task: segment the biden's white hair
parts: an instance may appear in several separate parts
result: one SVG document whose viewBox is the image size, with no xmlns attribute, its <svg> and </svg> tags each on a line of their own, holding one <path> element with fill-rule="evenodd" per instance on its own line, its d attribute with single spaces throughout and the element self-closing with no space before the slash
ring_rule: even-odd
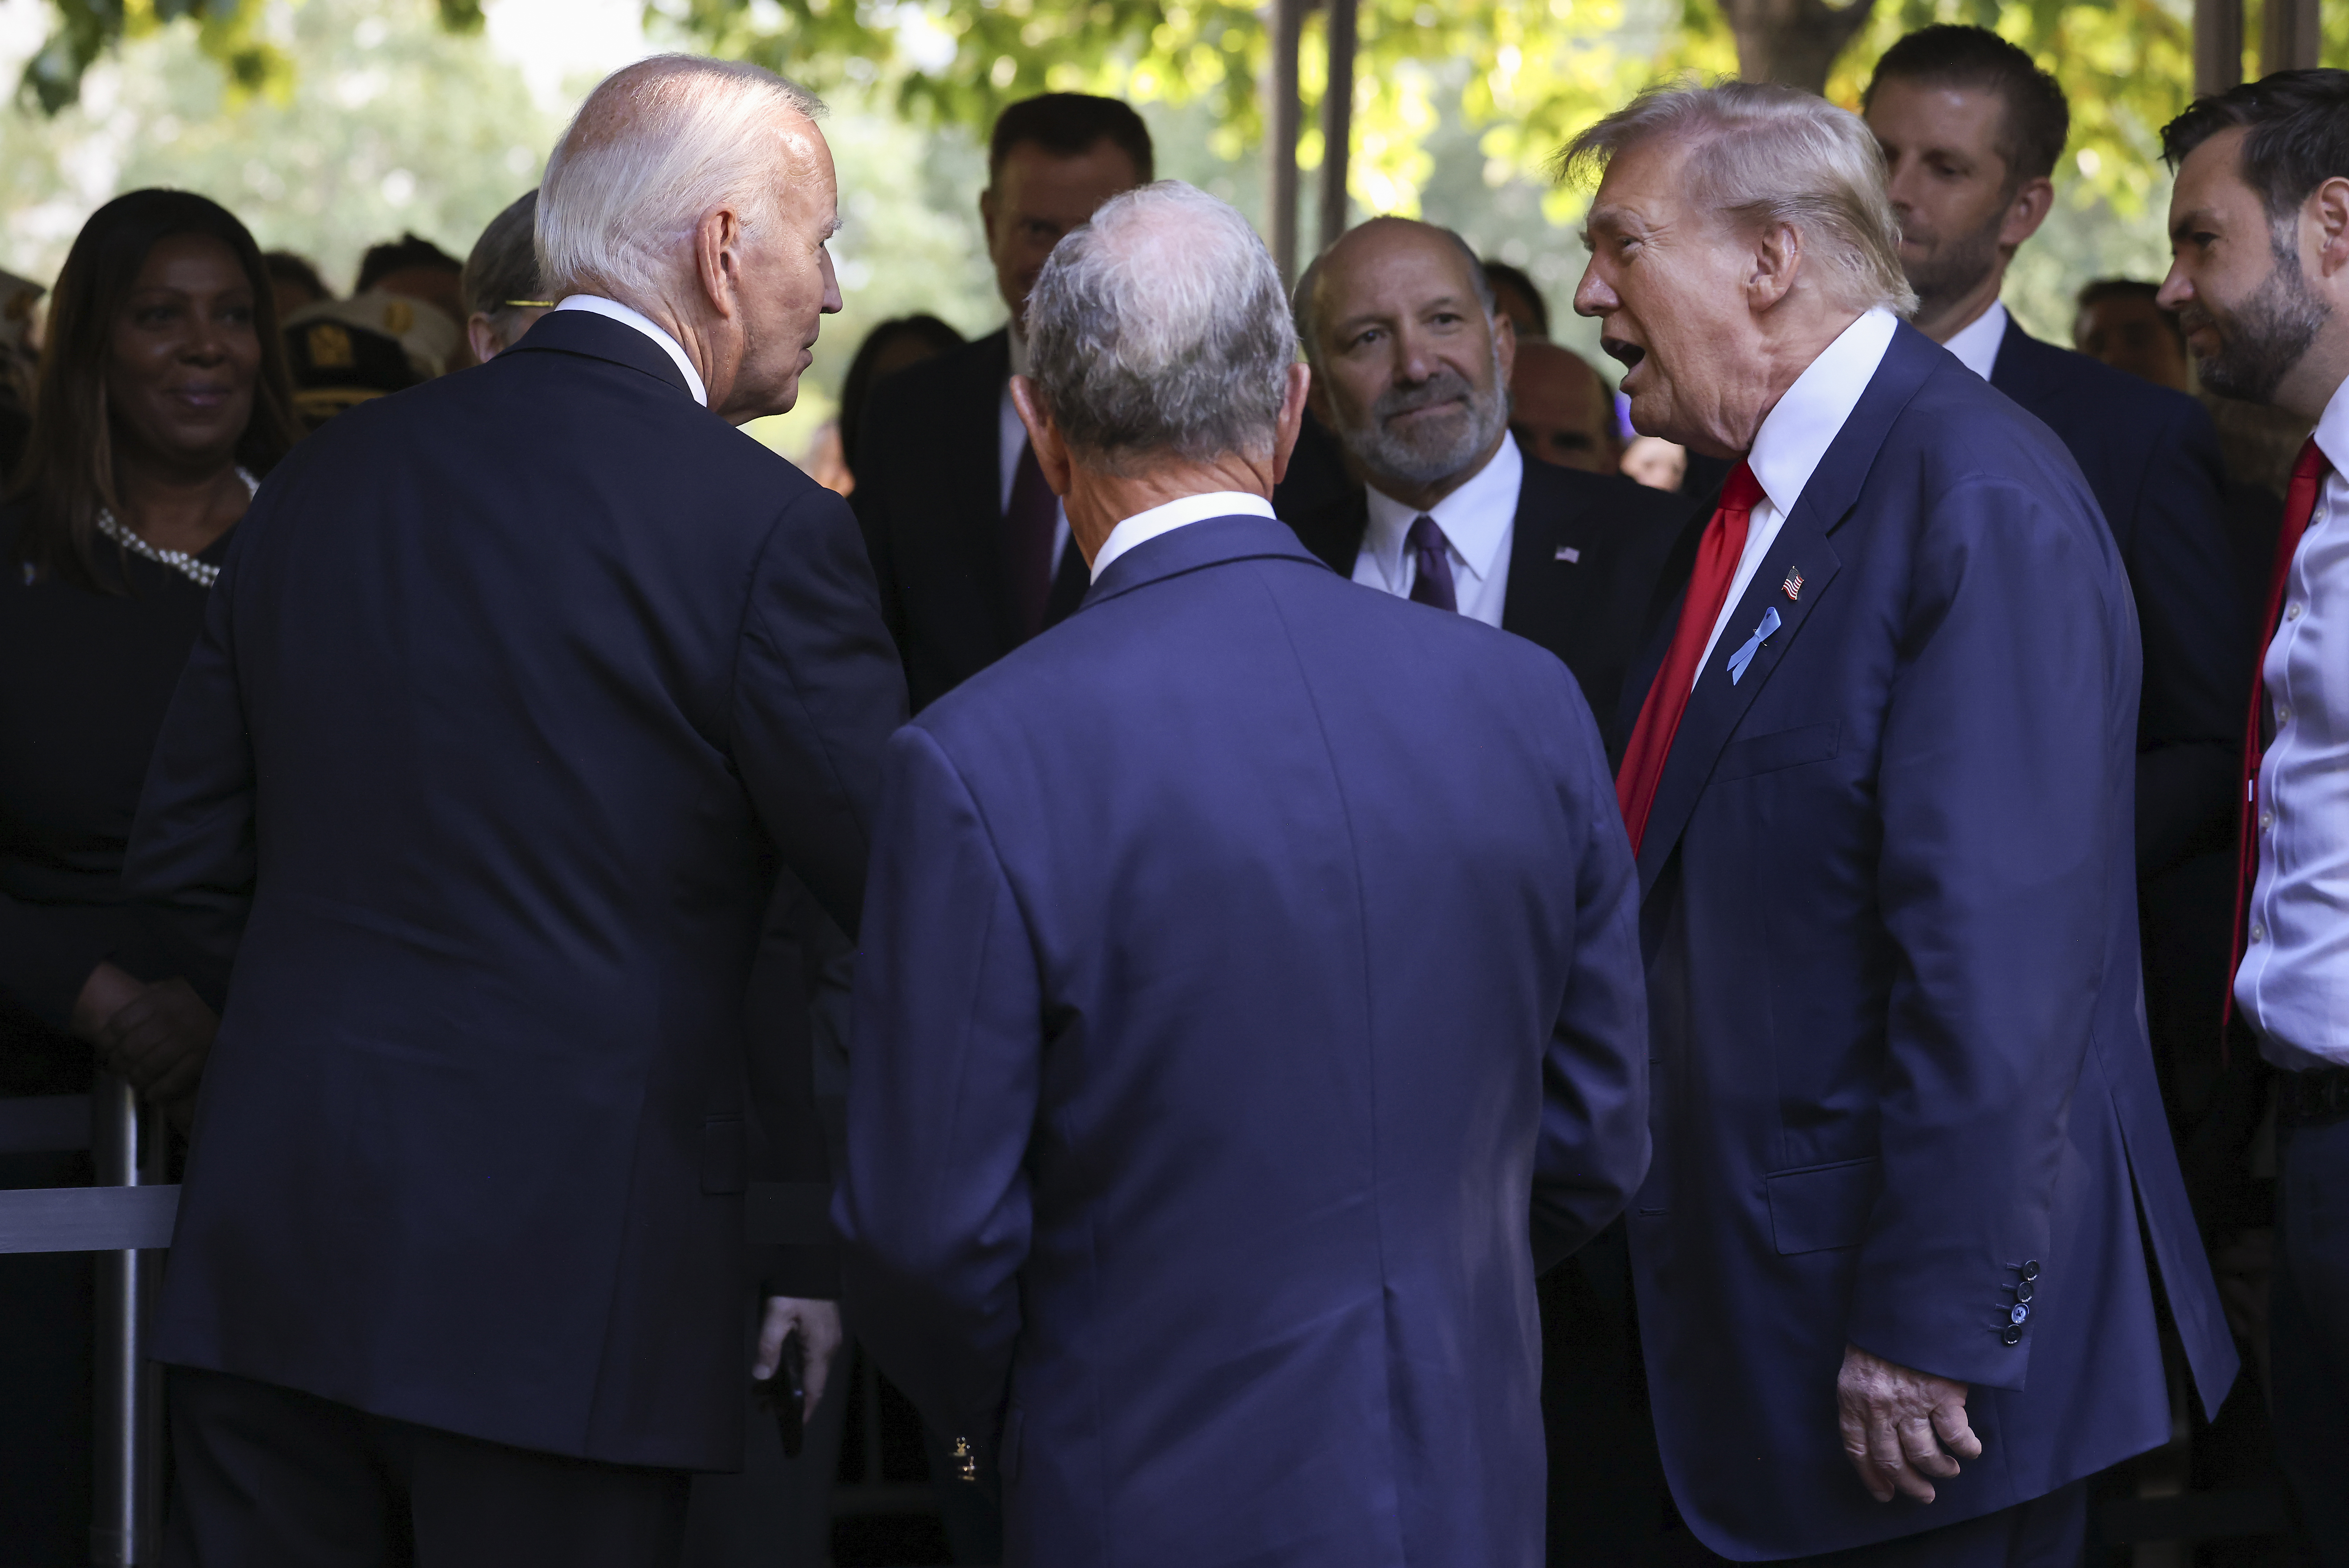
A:
<svg viewBox="0 0 2349 1568">
<path fill-rule="evenodd" d="M 540 191 L 534 231 L 542 273 L 554 297 L 584 291 L 638 306 L 686 283 L 693 273 L 692 237 L 701 219 L 713 209 L 731 206 L 751 231 L 772 219 L 781 181 L 776 131 L 794 118 L 815 119 L 824 108 L 813 94 L 771 71 L 746 63 L 668 54 L 637 62 L 607 77 L 581 106 L 549 161 Z"/>
<path fill-rule="evenodd" d="M 1182 182 L 1163 181 L 1115 196 L 1053 248 L 1032 291 L 1025 318 L 1030 379 L 1073 450 L 1091 465 L 1121 474 L 1164 454 L 1204 461 L 1236 452 L 1259 457 L 1272 451 L 1298 341 L 1278 269 L 1259 236 L 1233 207 Z"/>
<path fill-rule="evenodd" d="M 1888 195 L 1881 151 L 1864 120 L 1816 96 L 1788 86 L 1727 79 L 1707 88 L 1685 81 L 1654 85 L 1576 137 L 1553 161 L 1559 174 L 1597 183 L 1612 160 L 1651 141 L 1669 139 L 1689 150 L 1683 176 L 1696 199 L 1743 225 L 1758 228 L 1784 223 L 1800 234 L 1806 256 L 1818 261 L 1823 288 L 1837 304 L 1861 310 L 1883 306 L 1906 317 L 1917 306 L 1899 259 L 1899 223 Z"/>
</svg>

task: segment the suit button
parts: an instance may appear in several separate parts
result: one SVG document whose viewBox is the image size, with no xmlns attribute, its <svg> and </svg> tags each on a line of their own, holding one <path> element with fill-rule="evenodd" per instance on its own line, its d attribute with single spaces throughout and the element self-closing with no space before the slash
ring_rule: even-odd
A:
<svg viewBox="0 0 2349 1568">
<path fill-rule="evenodd" d="M 2008 1346 L 2016 1346 L 2023 1337 L 2021 1327 L 2011 1325 L 2002 1331 L 2001 1335 L 2002 1342 Z"/>
<path fill-rule="evenodd" d="M 2039 1277 L 2040 1266 L 2036 1261 L 2028 1261 L 2021 1267 L 2020 1275 L 2024 1282 L 2033 1282 Z"/>
<path fill-rule="evenodd" d="M 2032 1282 L 2026 1280 L 2014 1288 L 2017 1301 L 2023 1303 L 2029 1303 L 2033 1297 L 2034 1291 Z"/>
<path fill-rule="evenodd" d="M 2028 1305 L 2019 1302 L 2009 1310 L 2010 1325 L 2019 1325 L 2028 1319 L 2031 1310 Z"/>
</svg>

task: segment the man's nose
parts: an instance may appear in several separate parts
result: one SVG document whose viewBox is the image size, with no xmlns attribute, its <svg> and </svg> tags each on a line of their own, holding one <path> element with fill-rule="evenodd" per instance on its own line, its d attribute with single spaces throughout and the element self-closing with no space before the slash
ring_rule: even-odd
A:
<svg viewBox="0 0 2349 1568">
<path fill-rule="evenodd" d="M 1588 317 L 1600 317 L 1619 307 L 1619 301 L 1607 281 L 1599 276 L 1595 258 L 1588 266 L 1573 296 L 1572 305 L 1577 314 Z"/>
<path fill-rule="evenodd" d="M 2174 259 L 2156 296 L 2156 305 L 2164 310 L 2176 311 L 2193 297 L 2194 290 L 2179 264 Z"/>
</svg>

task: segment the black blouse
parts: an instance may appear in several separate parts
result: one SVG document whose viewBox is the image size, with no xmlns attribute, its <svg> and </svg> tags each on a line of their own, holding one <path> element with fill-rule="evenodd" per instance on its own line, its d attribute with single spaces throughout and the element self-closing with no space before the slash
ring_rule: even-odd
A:
<svg viewBox="0 0 2349 1568">
<path fill-rule="evenodd" d="M 140 980 L 163 980 L 166 950 L 149 919 L 122 897 L 120 869 L 150 757 L 183 665 L 201 629 L 209 591 L 174 569 L 101 545 L 98 560 L 129 591 L 99 594 L 50 576 L 32 582 L 21 562 L 0 559 L 0 1096 L 77 1092 L 88 1088 L 90 1054 L 64 1033 L 70 1011 L 93 967 L 109 959 Z M 23 509 L 0 510 L 0 541 L 16 538 Z M 226 534 L 199 557 L 218 566 L 229 545 Z"/>
</svg>

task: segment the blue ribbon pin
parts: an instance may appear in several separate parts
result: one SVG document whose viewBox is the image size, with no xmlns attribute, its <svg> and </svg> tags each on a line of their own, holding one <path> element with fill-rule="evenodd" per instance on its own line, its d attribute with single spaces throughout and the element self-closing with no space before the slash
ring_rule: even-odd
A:
<svg viewBox="0 0 2349 1568">
<path fill-rule="evenodd" d="M 1779 612 L 1774 607 L 1767 608 L 1751 637 L 1727 660 L 1727 669 L 1733 685 L 1738 682 L 1764 641 L 1779 628 L 1781 622 Z"/>
</svg>

